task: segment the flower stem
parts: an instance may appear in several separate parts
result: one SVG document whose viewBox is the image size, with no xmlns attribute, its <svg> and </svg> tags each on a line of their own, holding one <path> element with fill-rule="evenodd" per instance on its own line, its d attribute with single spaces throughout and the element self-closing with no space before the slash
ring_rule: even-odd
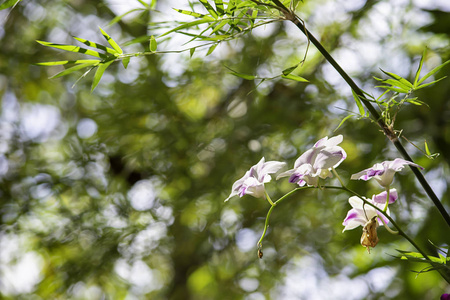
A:
<svg viewBox="0 0 450 300">
<path fill-rule="evenodd" d="M 271 199 L 266 190 L 265 192 L 264 190 L 266 198 L 271 205 L 271 206 L 275 206 L 276 205 Z"/>
<path fill-rule="evenodd" d="M 345 185 L 342 180 L 340 176 L 338 174 L 334 167 L 333 166 L 332 171 L 334 174 L 338 179 L 342 186 L 344 187 Z"/>
<path fill-rule="evenodd" d="M 388 207 L 390 194 L 390 188 L 389 184 L 386 188 L 386 193 L 387 193 L 385 206 L 384 207 L 383 212 L 387 213 L 386 212 Z"/>
</svg>

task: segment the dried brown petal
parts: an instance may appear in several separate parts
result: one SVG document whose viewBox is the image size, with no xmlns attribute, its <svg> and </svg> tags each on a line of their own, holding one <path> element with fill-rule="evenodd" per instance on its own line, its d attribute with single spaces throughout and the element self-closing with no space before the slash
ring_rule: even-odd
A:
<svg viewBox="0 0 450 300">
<path fill-rule="evenodd" d="M 362 246 L 366 247 L 369 253 L 370 253 L 370 247 L 373 247 L 372 248 L 376 246 L 379 240 L 377 234 L 377 226 L 378 228 L 377 216 L 375 216 L 365 224 L 363 228 L 363 233 L 360 241 Z"/>
<path fill-rule="evenodd" d="M 261 249 L 258 249 L 258 256 L 261 260 L 263 256 L 263 253 Z"/>
</svg>

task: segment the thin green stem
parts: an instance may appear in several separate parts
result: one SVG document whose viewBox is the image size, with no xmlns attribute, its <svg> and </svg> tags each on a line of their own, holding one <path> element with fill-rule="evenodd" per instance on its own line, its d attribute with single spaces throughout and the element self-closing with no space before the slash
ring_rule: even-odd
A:
<svg viewBox="0 0 450 300">
<path fill-rule="evenodd" d="M 386 195 L 386 202 L 384 207 L 383 212 L 386 212 L 388 207 L 389 201 L 390 192 L 390 188 L 388 185 L 386 188 L 387 197 Z"/>
<path fill-rule="evenodd" d="M 338 179 L 342 186 L 346 186 L 345 185 L 342 180 L 340 176 L 338 174 L 334 167 L 333 166 L 332 171 L 334 174 Z"/>
<path fill-rule="evenodd" d="M 264 191 L 266 198 L 271 205 L 271 206 L 275 206 L 276 205 L 271 199 L 266 190 Z"/>
</svg>

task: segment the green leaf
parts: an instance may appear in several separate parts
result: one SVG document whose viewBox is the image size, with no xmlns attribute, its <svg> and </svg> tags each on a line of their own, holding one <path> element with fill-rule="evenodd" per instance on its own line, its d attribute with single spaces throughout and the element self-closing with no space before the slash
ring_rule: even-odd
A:
<svg viewBox="0 0 450 300">
<path fill-rule="evenodd" d="M 424 60 L 426 53 L 427 48 L 426 47 L 423 53 L 420 61 L 419 64 L 418 68 L 415 75 L 414 84 L 413 83 L 415 89 L 417 87 L 417 85 L 421 71 L 423 66 Z"/>
<path fill-rule="evenodd" d="M 428 83 L 420 85 L 416 88 L 416 90 L 424 88 L 434 84 L 446 78 L 448 76 L 445 76 L 443 77 Z"/>
<path fill-rule="evenodd" d="M 69 74 L 82 69 L 90 66 L 91 67 L 93 68 L 97 65 L 95 64 L 90 63 L 86 63 L 84 64 L 79 64 L 75 66 L 68 68 L 63 71 L 56 74 L 50 77 L 50 79 L 58 78 Z"/>
<path fill-rule="evenodd" d="M 414 98 L 408 99 L 407 98 L 406 102 L 416 105 L 420 106 L 423 105 L 429 106 L 426 103 L 420 100 L 419 101 L 417 97 Z"/>
<path fill-rule="evenodd" d="M 141 8 L 136 8 L 134 9 L 133 9 L 121 15 L 117 16 L 111 20 L 108 24 L 108 26 L 110 26 L 118 22 L 124 17 L 129 14 L 137 11 L 145 11 L 145 9 Z"/>
<path fill-rule="evenodd" d="M 157 49 L 157 43 L 155 37 L 152 35 L 150 39 L 149 46 L 149 48 L 151 52 L 155 52 Z"/>
<path fill-rule="evenodd" d="M 17 3 L 21 1 L 22 0 L 6 0 L 5 2 L 0 5 L 0 10 L 7 9 L 7 8 L 15 6 Z"/>
<path fill-rule="evenodd" d="M 408 93 L 408 90 L 402 88 L 398 88 L 390 86 L 374 86 L 377 88 L 381 88 L 397 92 L 402 93 Z"/>
<path fill-rule="evenodd" d="M 393 87 L 397 87 L 408 92 L 413 87 L 409 87 L 409 86 L 404 84 L 400 81 L 393 79 L 382 79 L 375 77 L 373 78 L 381 82 L 386 84 L 390 84 Z"/>
<path fill-rule="evenodd" d="M 387 72 L 381 69 L 382 72 L 387 75 L 393 78 L 399 82 L 403 85 L 409 88 L 412 88 L 413 86 L 409 81 L 396 74 L 389 72 Z"/>
<path fill-rule="evenodd" d="M 125 69 L 126 69 L 130 61 L 130 57 L 125 57 L 127 58 L 122 59 L 122 63 Z"/>
<path fill-rule="evenodd" d="M 93 82 L 92 83 L 91 92 L 95 89 L 99 82 L 104 72 L 114 61 L 112 60 L 107 62 L 106 62 L 99 65 L 94 76 Z"/>
<path fill-rule="evenodd" d="M 231 74 L 238 77 L 242 78 L 246 80 L 253 80 L 257 78 L 256 76 L 247 74 L 240 73 L 232 71 L 232 72 L 229 73 Z"/>
<path fill-rule="evenodd" d="M 338 130 L 345 122 L 346 121 L 350 118 L 354 116 L 353 115 L 349 115 L 347 116 L 342 120 L 338 126 L 334 131 L 334 132 Z"/>
<path fill-rule="evenodd" d="M 136 0 L 140 3 L 147 9 L 151 8 L 147 3 L 142 0 Z M 155 2 L 157 1 L 152 1 Z M 152 4 L 153 6 L 153 3 Z"/>
<path fill-rule="evenodd" d="M 212 53 L 218 45 L 219 44 L 215 44 L 209 48 L 207 53 L 206 56 L 209 56 L 211 53 L 212 55 Z"/>
<path fill-rule="evenodd" d="M 290 74 L 292 72 L 297 68 L 299 64 L 296 64 L 296 65 L 286 69 L 282 71 L 282 74 L 286 76 Z"/>
<path fill-rule="evenodd" d="M 196 20 L 191 22 L 185 23 L 177 27 L 170 30 L 159 36 L 160 37 L 162 37 L 171 33 L 174 32 L 184 29 L 196 26 L 202 24 L 211 22 L 213 20 L 207 19 L 202 19 L 200 20 Z"/>
<path fill-rule="evenodd" d="M 445 66 L 450 63 L 450 60 L 449 60 L 438 66 L 433 69 L 422 78 L 418 81 L 419 86 L 422 82 L 423 82 L 428 78 L 437 72 Z"/>
<path fill-rule="evenodd" d="M 221 17 L 224 13 L 224 8 L 223 1 L 221 0 L 215 0 L 215 4 L 217 12 Z"/>
<path fill-rule="evenodd" d="M 427 155 L 430 156 L 431 155 L 431 151 L 430 153 L 428 145 L 425 139 L 425 150 Z"/>
<path fill-rule="evenodd" d="M 44 46 L 46 46 L 66 51 L 80 53 L 100 58 L 106 58 L 106 55 L 93 50 L 87 49 L 72 45 L 58 44 L 48 42 L 40 41 L 36 41 L 39 43 Z"/>
<path fill-rule="evenodd" d="M 191 59 L 196 49 L 195 46 L 194 48 L 190 48 L 190 57 Z"/>
<path fill-rule="evenodd" d="M 49 66 L 61 65 L 70 64 L 95 64 L 101 61 L 99 60 L 74 60 L 70 61 L 68 60 L 64 60 L 66 61 L 62 61 L 44 62 L 37 63 L 34 65 Z"/>
<path fill-rule="evenodd" d="M 180 9 L 173 9 L 176 10 L 176 11 L 183 14 L 192 16 L 197 18 L 208 19 L 212 21 L 216 20 L 215 19 L 207 15 L 194 12 Z"/>
<path fill-rule="evenodd" d="M 219 30 L 224 26 L 230 22 L 230 20 L 222 20 L 213 30 L 211 33 L 211 35 Z"/>
<path fill-rule="evenodd" d="M 355 92 L 356 91 L 352 90 L 352 93 L 357 106 L 359 111 L 360 115 L 364 116 L 365 115 L 365 111 L 363 106 L 359 97 Z"/>
<path fill-rule="evenodd" d="M 88 40 L 77 37 L 72 37 L 75 39 L 86 45 L 106 52 L 114 55 L 118 53 L 113 49 L 100 44 L 95 43 Z"/>
<path fill-rule="evenodd" d="M 309 82 L 308 80 L 302 77 L 292 74 L 287 74 L 289 75 L 282 75 L 281 77 L 285 79 L 288 79 L 293 80 L 299 82 Z"/>
<path fill-rule="evenodd" d="M 102 34 L 115 51 L 120 54 L 123 54 L 123 51 L 115 41 L 101 28 L 99 27 L 100 30 Z"/>
<path fill-rule="evenodd" d="M 210 14 L 214 19 L 217 19 L 218 18 L 218 14 L 217 13 L 214 9 L 209 3 L 207 0 L 200 0 L 200 1 Z"/>
</svg>

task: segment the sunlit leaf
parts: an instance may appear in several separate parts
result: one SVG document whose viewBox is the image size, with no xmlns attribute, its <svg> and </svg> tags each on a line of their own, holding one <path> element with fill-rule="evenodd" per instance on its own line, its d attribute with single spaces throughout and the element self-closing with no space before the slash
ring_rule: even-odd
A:
<svg viewBox="0 0 450 300">
<path fill-rule="evenodd" d="M 155 37 L 152 35 L 150 39 L 149 46 L 149 48 L 151 52 L 155 52 L 157 49 L 157 43 Z"/>
<path fill-rule="evenodd" d="M 126 69 L 130 61 L 130 57 L 125 57 L 127 58 L 122 59 L 122 63 L 125 69 Z"/>
<path fill-rule="evenodd" d="M 213 52 L 216 48 L 218 45 L 219 44 L 215 44 L 209 48 L 207 53 L 206 56 L 208 56 L 213 53 Z"/>
<path fill-rule="evenodd" d="M 106 58 L 106 55 L 93 50 L 87 49 L 72 45 L 59 44 L 42 41 L 36 41 L 39 43 L 44 46 L 46 46 L 66 51 L 80 53 L 100 58 Z"/>
<path fill-rule="evenodd" d="M 389 86 L 374 86 L 377 88 L 381 88 L 401 93 L 408 93 L 409 90 L 402 88 L 395 87 Z"/>
<path fill-rule="evenodd" d="M 174 32 L 184 29 L 196 26 L 202 24 L 211 22 L 211 20 L 207 19 L 200 19 L 202 20 L 197 20 L 183 24 L 177 27 L 170 30 L 159 36 L 160 37 L 162 37 L 171 33 Z"/>
<path fill-rule="evenodd" d="M 334 131 L 334 132 L 338 130 L 345 122 L 346 121 L 352 117 L 353 117 L 353 115 L 349 115 L 347 116 L 342 120 L 338 126 Z"/>
<path fill-rule="evenodd" d="M 141 8 L 135 8 L 121 15 L 117 16 L 111 20 L 108 24 L 108 26 L 110 26 L 118 22 L 123 18 L 129 14 L 138 11 L 145 11 L 145 9 Z"/>
<path fill-rule="evenodd" d="M 219 30 L 224 26 L 228 24 L 231 21 L 229 20 L 223 20 L 213 29 L 214 30 L 210 33 L 213 34 Z"/>
<path fill-rule="evenodd" d="M 285 79 L 288 79 L 293 80 L 299 82 L 309 82 L 308 80 L 302 77 L 292 74 L 287 74 L 289 75 L 282 75 L 281 77 Z"/>
<path fill-rule="evenodd" d="M 217 19 L 218 18 L 218 14 L 217 13 L 214 9 L 209 3 L 207 0 L 199 0 L 207 10 L 214 19 Z"/>
<path fill-rule="evenodd" d="M 415 75 L 414 83 L 414 87 L 416 87 L 418 82 L 419 78 L 423 65 L 426 53 L 427 48 L 425 48 L 425 49 L 420 60 L 418 68 Z"/>
<path fill-rule="evenodd" d="M 387 75 L 393 78 L 399 82 L 401 84 L 406 87 L 411 88 L 414 86 L 407 80 L 396 74 L 389 72 L 387 72 L 381 69 L 382 72 Z"/>
<path fill-rule="evenodd" d="M 123 51 L 117 43 L 101 28 L 99 27 L 100 30 L 102 34 L 115 51 L 120 54 L 123 54 Z"/>
<path fill-rule="evenodd" d="M 195 47 L 193 48 L 191 48 L 190 51 L 190 57 L 192 58 L 193 55 L 196 49 Z"/>
<path fill-rule="evenodd" d="M 356 91 L 352 90 L 352 93 L 357 106 L 359 111 L 360 115 L 364 116 L 365 115 L 365 111 L 363 106 L 359 97 L 355 92 Z"/>
<path fill-rule="evenodd" d="M 70 64 L 95 64 L 101 61 L 99 60 L 74 60 L 70 61 L 68 60 L 64 60 L 66 61 L 61 61 L 43 62 L 37 63 L 34 65 L 49 66 L 61 65 Z"/>
<path fill-rule="evenodd" d="M 292 72 L 297 68 L 299 64 L 296 64 L 296 65 L 286 69 L 282 71 L 282 74 L 286 76 L 290 74 Z"/>
<path fill-rule="evenodd" d="M 7 0 L 0 5 L 0 10 L 7 9 L 7 8 L 15 6 L 17 3 L 21 1 L 22 0 Z"/>
<path fill-rule="evenodd" d="M 429 72 L 423 77 L 418 81 L 418 85 L 419 85 L 423 82 L 428 78 L 437 72 L 445 66 L 450 63 L 450 59 L 442 64 L 436 67 Z"/>
<path fill-rule="evenodd" d="M 216 0 L 214 1 L 215 3 L 216 9 L 218 14 L 221 16 L 224 14 L 224 8 L 223 1 L 221 0 Z"/>
<path fill-rule="evenodd" d="M 446 78 L 448 76 L 444 76 L 440 78 L 431 82 L 424 84 L 420 85 L 415 89 L 417 90 L 427 87 L 436 83 Z"/>
<path fill-rule="evenodd" d="M 92 83 L 91 92 L 95 89 L 99 82 L 104 72 L 114 61 L 108 61 L 108 62 L 100 64 L 97 69 Z"/>
<path fill-rule="evenodd" d="M 237 72 L 236 72 L 233 71 L 229 73 L 231 74 L 238 77 L 242 78 L 246 80 L 253 80 L 257 78 L 257 77 L 253 75 L 245 74 Z"/>
<path fill-rule="evenodd" d="M 63 71 L 56 74 L 50 77 L 50 79 L 58 78 L 69 74 L 87 67 L 94 67 L 98 64 L 86 63 L 84 64 L 79 64 L 75 66 L 68 68 Z"/>
<path fill-rule="evenodd" d="M 114 55 L 118 53 L 113 49 L 100 44 L 95 43 L 85 39 L 77 37 L 72 37 L 75 39 L 86 45 L 106 52 Z"/>
<path fill-rule="evenodd" d="M 203 18 L 209 20 L 214 21 L 215 19 L 207 15 L 194 12 L 181 9 L 173 9 L 176 10 L 176 11 L 183 14 L 192 16 L 198 18 Z"/>
</svg>

